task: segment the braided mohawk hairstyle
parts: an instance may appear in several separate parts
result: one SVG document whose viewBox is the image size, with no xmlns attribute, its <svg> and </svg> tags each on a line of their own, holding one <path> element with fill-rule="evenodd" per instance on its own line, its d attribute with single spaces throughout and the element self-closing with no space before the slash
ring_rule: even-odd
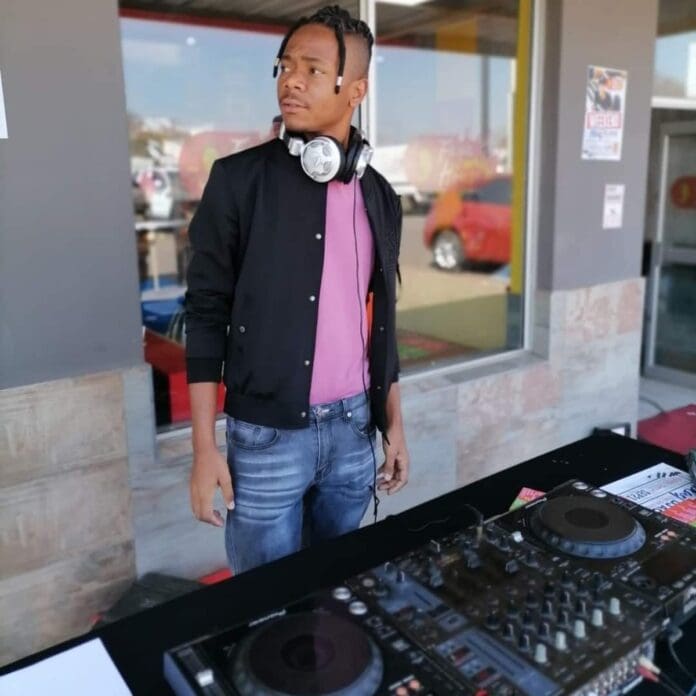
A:
<svg viewBox="0 0 696 696">
<path fill-rule="evenodd" d="M 274 63 L 273 72 L 273 78 L 277 77 L 279 65 L 289 40 L 296 31 L 301 27 L 308 24 L 319 24 L 334 30 L 337 39 L 339 52 L 339 66 L 335 89 L 335 94 L 339 93 L 342 84 L 346 58 L 345 35 L 352 35 L 360 37 L 365 41 L 368 51 L 368 62 L 371 57 L 374 38 L 370 29 L 364 21 L 353 18 L 348 11 L 337 5 L 322 8 L 309 17 L 302 17 L 289 29 L 282 42 Z"/>
</svg>

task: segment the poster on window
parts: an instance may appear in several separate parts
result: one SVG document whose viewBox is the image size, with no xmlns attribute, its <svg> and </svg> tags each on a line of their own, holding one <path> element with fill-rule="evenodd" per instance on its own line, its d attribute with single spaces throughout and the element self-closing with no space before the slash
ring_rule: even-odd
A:
<svg viewBox="0 0 696 696">
<path fill-rule="evenodd" d="M 585 116 L 582 149 L 582 160 L 618 161 L 621 159 L 627 80 L 627 71 L 596 66 L 588 66 L 585 106 Z"/>
</svg>

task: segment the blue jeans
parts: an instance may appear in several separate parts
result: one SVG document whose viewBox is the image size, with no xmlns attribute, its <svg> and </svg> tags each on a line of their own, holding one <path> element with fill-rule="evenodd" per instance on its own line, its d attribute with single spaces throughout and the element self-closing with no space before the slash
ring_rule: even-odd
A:
<svg viewBox="0 0 696 696">
<path fill-rule="evenodd" d="M 369 404 L 365 395 L 362 393 L 333 403 L 309 407 L 309 427 L 301 429 L 280 429 L 248 423 L 239 419 L 227 418 L 228 461 L 235 495 L 235 508 L 227 514 L 225 538 L 228 561 L 235 574 L 297 551 L 303 546 L 348 532 L 358 527 L 373 495 L 376 449 L 376 431 L 371 425 Z"/>
</svg>

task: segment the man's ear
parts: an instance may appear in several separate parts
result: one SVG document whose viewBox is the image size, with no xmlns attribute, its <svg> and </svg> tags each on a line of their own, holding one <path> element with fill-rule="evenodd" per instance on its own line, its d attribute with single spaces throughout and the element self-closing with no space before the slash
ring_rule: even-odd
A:
<svg viewBox="0 0 696 696">
<path fill-rule="evenodd" d="M 367 94 L 368 84 L 367 78 L 362 78 L 355 81 L 351 84 L 351 92 L 349 102 L 351 107 L 355 108 L 361 103 Z"/>
</svg>

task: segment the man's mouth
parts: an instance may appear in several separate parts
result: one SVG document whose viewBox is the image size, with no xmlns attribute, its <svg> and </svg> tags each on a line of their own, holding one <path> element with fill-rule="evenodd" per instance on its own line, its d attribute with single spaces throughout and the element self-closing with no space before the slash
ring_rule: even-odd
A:
<svg viewBox="0 0 696 696">
<path fill-rule="evenodd" d="M 289 111 L 294 111 L 308 108 L 305 104 L 295 99 L 290 98 L 286 98 L 280 101 L 281 110 L 282 109 Z"/>
</svg>

